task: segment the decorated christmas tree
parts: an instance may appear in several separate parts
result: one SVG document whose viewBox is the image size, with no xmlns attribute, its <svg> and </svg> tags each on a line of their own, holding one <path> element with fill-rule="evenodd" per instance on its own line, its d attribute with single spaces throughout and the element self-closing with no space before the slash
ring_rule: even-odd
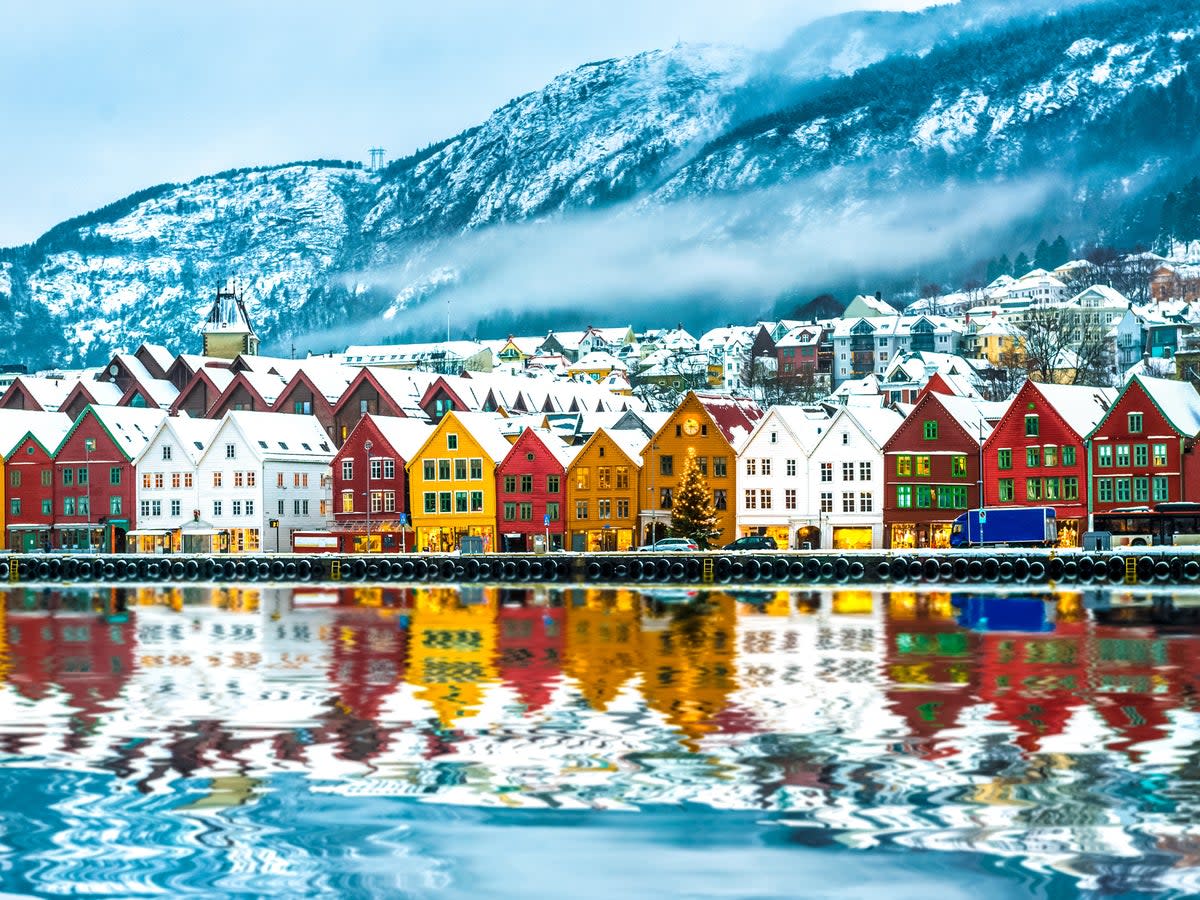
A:
<svg viewBox="0 0 1200 900">
<path fill-rule="evenodd" d="M 703 548 L 707 549 L 709 539 L 714 535 L 718 519 L 711 492 L 704 476 L 701 472 L 693 449 L 689 449 L 688 455 L 679 483 L 672 501 L 670 533 L 674 536 L 692 538 Z"/>
</svg>

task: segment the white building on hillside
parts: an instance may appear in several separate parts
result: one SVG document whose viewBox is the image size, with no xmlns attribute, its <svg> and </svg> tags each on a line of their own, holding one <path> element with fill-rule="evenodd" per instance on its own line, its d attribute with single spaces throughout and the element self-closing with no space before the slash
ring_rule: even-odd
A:
<svg viewBox="0 0 1200 900">
<path fill-rule="evenodd" d="M 201 516 L 227 535 L 230 552 L 285 552 L 290 549 L 292 531 L 323 530 L 331 521 L 331 463 L 336 449 L 317 418 L 310 416 L 237 411 L 227 414 L 197 466 L 198 506 Z"/>
</svg>

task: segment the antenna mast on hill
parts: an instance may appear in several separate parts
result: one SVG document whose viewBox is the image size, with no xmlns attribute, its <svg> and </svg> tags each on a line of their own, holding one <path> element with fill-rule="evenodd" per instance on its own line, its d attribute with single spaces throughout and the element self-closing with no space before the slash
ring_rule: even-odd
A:
<svg viewBox="0 0 1200 900">
<path fill-rule="evenodd" d="M 370 167 L 372 171 L 378 171 L 382 168 L 384 159 L 385 149 L 377 146 L 369 149 L 371 162 Z"/>
</svg>

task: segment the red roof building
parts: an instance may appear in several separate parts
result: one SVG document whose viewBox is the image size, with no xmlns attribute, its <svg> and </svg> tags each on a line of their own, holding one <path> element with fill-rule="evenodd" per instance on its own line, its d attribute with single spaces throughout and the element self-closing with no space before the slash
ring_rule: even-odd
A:
<svg viewBox="0 0 1200 900">
<path fill-rule="evenodd" d="M 532 550 L 534 536 L 548 534 L 552 550 L 564 547 L 566 528 L 567 467 L 579 448 L 570 447 L 552 432 L 526 428 L 514 443 L 507 455 L 496 467 L 497 501 L 497 528 L 501 549 L 507 552 L 526 552 Z"/>
</svg>

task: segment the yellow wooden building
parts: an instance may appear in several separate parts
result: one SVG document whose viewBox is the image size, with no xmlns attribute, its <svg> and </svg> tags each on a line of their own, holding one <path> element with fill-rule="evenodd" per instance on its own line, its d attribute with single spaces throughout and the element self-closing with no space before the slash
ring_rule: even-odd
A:
<svg viewBox="0 0 1200 900">
<path fill-rule="evenodd" d="M 736 498 L 737 450 L 750 434 L 764 413 L 752 399 L 732 395 L 690 392 L 645 447 L 643 457 L 640 514 L 641 544 L 664 536 L 670 523 L 672 502 L 690 450 L 695 452 L 698 463 L 712 493 L 718 517 L 717 526 L 719 534 L 712 542 L 716 546 L 736 538 Z"/>
<path fill-rule="evenodd" d="M 625 551 L 636 545 L 639 501 L 639 476 L 642 464 L 641 451 L 647 439 L 641 430 L 611 430 L 600 428 L 588 440 L 567 468 L 567 497 L 566 502 L 567 548 L 574 551 Z"/>
<path fill-rule="evenodd" d="M 512 447 L 501 429 L 501 419 L 491 413 L 450 411 L 442 418 L 428 439 L 409 461 L 407 468 L 412 516 L 417 548 L 429 552 L 451 552 L 459 549 L 463 536 L 482 537 L 484 552 L 498 550 L 496 531 L 497 522 L 495 468 Z"/>
</svg>

